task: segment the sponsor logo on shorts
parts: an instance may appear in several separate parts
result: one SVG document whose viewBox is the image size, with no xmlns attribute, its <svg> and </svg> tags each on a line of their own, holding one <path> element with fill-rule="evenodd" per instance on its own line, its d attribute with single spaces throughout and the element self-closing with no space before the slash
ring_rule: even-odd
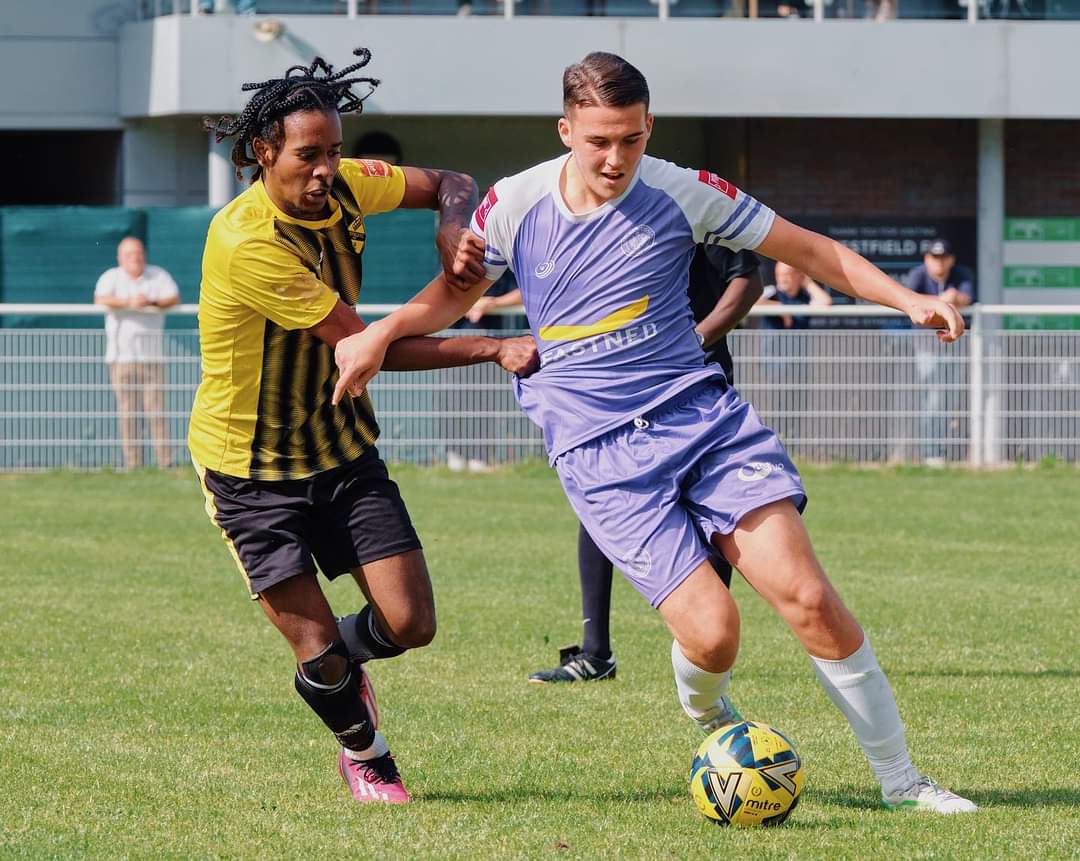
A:
<svg viewBox="0 0 1080 861">
<path fill-rule="evenodd" d="M 651 571 L 652 565 L 651 555 L 647 549 L 643 548 L 639 548 L 625 559 L 623 567 L 625 572 L 635 577 L 642 578 L 648 576 Z"/>
<path fill-rule="evenodd" d="M 784 467 L 782 463 L 771 463 L 758 461 L 754 461 L 740 467 L 737 474 L 739 480 L 745 482 L 755 482 L 763 480 L 775 471 L 783 471 Z"/>
<path fill-rule="evenodd" d="M 737 199 L 738 190 L 735 186 L 716 174 L 705 170 L 699 170 L 699 181 L 723 193 L 733 200 Z"/>
<path fill-rule="evenodd" d="M 622 239 L 619 246 L 622 253 L 628 257 L 633 257 L 650 247 L 655 242 L 655 231 L 649 225 L 637 225 Z"/>
<path fill-rule="evenodd" d="M 484 199 L 476 210 L 474 217 L 478 226 L 481 230 L 485 230 L 486 218 L 497 201 L 497 197 L 494 187 L 490 187 Z"/>
</svg>

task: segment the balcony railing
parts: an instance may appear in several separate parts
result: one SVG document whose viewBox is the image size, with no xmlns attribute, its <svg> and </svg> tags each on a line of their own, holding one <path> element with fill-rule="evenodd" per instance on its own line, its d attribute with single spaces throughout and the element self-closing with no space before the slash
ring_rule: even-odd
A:
<svg viewBox="0 0 1080 861">
<path fill-rule="evenodd" d="M 275 15 L 337 15 L 353 17 L 364 15 L 465 15 L 514 17 L 519 16 L 699 18 L 764 18 L 796 20 L 872 20 L 884 22 L 897 18 L 927 20 L 1014 20 L 1080 20 L 1080 0 L 512 0 L 320 0 L 136 0 L 137 15 L 143 19 L 169 15 L 219 15 L 242 14 Z"/>
</svg>

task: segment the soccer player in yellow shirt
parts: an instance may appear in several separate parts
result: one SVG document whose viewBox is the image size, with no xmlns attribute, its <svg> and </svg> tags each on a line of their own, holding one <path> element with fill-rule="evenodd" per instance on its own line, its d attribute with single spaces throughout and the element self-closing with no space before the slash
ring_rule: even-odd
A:
<svg viewBox="0 0 1080 861">
<path fill-rule="evenodd" d="M 437 241 L 447 280 L 464 287 L 483 277 L 482 248 L 464 229 L 476 202 L 475 184 L 463 174 L 342 158 L 341 113 L 361 110 L 363 99 L 351 90 L 358 83 L 372 91 L 379 81 L 351 75 L 369 62 L 371 52 L 359 49 L 360 61 L 336 73 L 319 57 L 310 67 L 294 66 L 281 78 L 243 87 L 256 92 L 240 115 L 206 123 L 219 140 L 235 136 L 232 159 L 237 168 L 254 167 L 252 184 L 213 217 L 206 243 L 199 308 L 202 374 L 191 417 L 189 444 L 211 519 L 219 528 L 252 593 L 296 657 L 295 688 L 341 743 L 339 769 L 354 798 L 363 802 L 404 803 L 410 799 L 378 724 L 378 711 L 364 663 L 428 644 L 435 634 L 434 600 L 420 544 L 399 492 L 374 446 L 380 431 L 367 393 L 332 404 L 337 375 L 333 350 L 339 340 L 364 328 L 354 309 L 360 294 L 366 216 L 399 208 L 438 208 L 441 217 Z M 447 367 L 493 361 L 512 372 L 528 373 L 537 363 L 532 338 L 409 338 L 394 347 L 387 366 L 400 370 Z M 316 565 L 328 579 L 350 572 L 369 602 L 359 613 L 336 619 L 316 578 Z"/>
</svg>

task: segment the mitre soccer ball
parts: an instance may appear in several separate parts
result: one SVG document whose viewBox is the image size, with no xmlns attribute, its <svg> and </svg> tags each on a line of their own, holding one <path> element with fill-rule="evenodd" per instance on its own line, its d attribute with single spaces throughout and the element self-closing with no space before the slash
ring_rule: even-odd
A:
<svg viewBox="0 0 1080 861">
<path fill-rule="evenodd" d="M 778 825 L 784 822 L 797 805 L 804 780 L 801 759 L 792 742 L 778 731 L 762 723 L 746 721 L 727 725 L 715 731 L 701 744 L 692 762 L 690 784 L 692 796 L 702 814 L 719 825 Z"/>
</svg>

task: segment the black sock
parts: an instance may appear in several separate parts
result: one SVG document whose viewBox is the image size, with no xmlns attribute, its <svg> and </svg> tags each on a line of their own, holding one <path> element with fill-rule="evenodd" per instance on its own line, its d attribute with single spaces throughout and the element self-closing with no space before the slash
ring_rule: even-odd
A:
<svg viewBox="0 0 1080 861">
<path fill-rule="evenodd" d="M 578 541 L 579 573 L 582 597 L 583 629 L 582 651 L 602 659 L 608 659 L 611 655 L 609 624 L 613 566 L 595 544 L 584 526 L 580 526 Z"/>
<path fill-rule="evenodd" d="M 338 639 L 313 660 L 306 661 L 296 670 L 295 685 L 297 692 L 335 735 L 342 746 L 355 751 L 363 751 L 374 742 L 374 729 L 371 725 L 367 708 L 360 697 L 357 675 L 351 664 L 345 644 Z"/>
<path fill-rule="evenodd" d="M 362 662 L 374 659 L 390 658 L 402 654 L 405 650 L 392 642 L 379 623 L 370 606 L 366 605 L 359 613 L 341 618 L 337 623 L 341 637 L 347 647 L 351 659 Z"/>
</svg>

